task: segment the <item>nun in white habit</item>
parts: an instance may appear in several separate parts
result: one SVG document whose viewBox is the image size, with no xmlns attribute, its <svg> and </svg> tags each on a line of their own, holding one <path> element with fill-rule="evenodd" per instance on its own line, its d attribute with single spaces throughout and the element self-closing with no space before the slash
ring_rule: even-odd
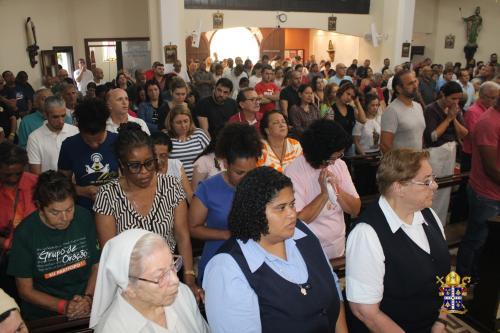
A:
<svg viewBox="0 0 500 333">
<path fill-rule="evenodd" d="M 182 267 L 182 257 L 172 255 L 167 244 L 161 236 L 142 229 L 132 229 L 123 232 L 107 242 L 102 252 L 90 319 L 90 328 L 94 329 L 96 333 L 134 332 L 147 333 L 184 332 L 188 333 L 209 332 L 208 325 L 201 315 L 194 297 L 189 288 L 178 280 L 177 271 Z"/>
</svg>

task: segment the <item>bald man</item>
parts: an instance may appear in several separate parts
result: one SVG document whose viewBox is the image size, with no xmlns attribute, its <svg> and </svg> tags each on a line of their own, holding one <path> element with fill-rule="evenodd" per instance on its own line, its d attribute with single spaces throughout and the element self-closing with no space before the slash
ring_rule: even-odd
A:
<svg viewBox="0 0 500 333">
<path fill-rule="evenodd" d="M 139 124 L 141 127 L 141 129 L 149 135 L 150 132 L 145 122 L 141 119 L 133 117 L 129 115 L 129 99 L 126 91 L 120 88 L 116 88 L 109 91 L 106 97 L 106 103 L 108 108 L 110 112 L 110 116 L 106 122 L 106 130 L 113 133 L 118 133 L 118 129 L 121 123 L 132 122 Z"/>
<path fill-rule="evenodd" d="M 336 66 L 336 74 L 330 78 L 328 83 L 334 83 L 338 85 L 344 80 L 347 80 L 351 82 L 352 84 L 352 79 L 350 76 L 346 75 L 346 71 L 347 67 L 342 63 L 338 63 Z"/>
</svg>

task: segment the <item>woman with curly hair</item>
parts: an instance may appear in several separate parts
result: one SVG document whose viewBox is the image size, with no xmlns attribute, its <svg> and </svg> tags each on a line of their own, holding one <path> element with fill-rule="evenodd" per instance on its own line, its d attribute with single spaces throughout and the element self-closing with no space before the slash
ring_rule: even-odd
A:
<svg viewBox="0 0 500 333">
<path fill-rule="evenodd" d="M 321 244 L 329 259 L 340 257 L 344 255 L 345 241 L 345 230 L 344 213 L 356 216 L 359 212 L 361 203 L 345 162 L 340 159 L 344 156 L 344 151 L 351 143 L 350 138 L 340 125 L 332 120 L 323 119 L 313 123 L 303 134 L 301 141 L 304 154 L 295 160 L 285 169 L 285 174 L 291 178 L 294 186 L 298 217 L 307 224 L 320 240 Z"/>
<path fill-rule="evenodd" d="M 247 124 L 239 123 L 233 123 L 225 126 L 219 134 L 215 151 L 215 155 L 223 160 L 226 170 L 201 182 L 197 188 L 190 209 L 190 231 L 191 237 L 205 241 L 201 259 L 198 265 L 198 281 L 202 281 L 205 266 L 220 247 L 231 235 L 228 229 L 227 219 L 236 187 L 245 174 L 256 167 L 258 158 L 261 154 L 262 144 L 255 128 Z"/>
<path fill-rule="evenodd" d="M 343 304 L 337 277 L 328 262 L 317 238 L 305 224 L 297 219 L 293 187 L 290 179 L 277 171 L 269 167 L 261 167 L 250 172 L 238 185 L 229 217 L 229 229 L 233 237 L 220 249 L 218 254 L 210 261 L 206 269 L 203 285 L 206 291 L 206 310 L 209 323 L 213 332 L 347 332 Z"/>
</svg>

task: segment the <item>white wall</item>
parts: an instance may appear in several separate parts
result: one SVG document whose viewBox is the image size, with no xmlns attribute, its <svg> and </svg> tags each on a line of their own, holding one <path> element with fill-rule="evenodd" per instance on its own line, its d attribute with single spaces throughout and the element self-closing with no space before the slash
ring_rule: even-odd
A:
<svg viewBox="0 0 500 333">
<path fill-rule="evenodd" d="M 463 16 L 467 17 L 473 14 L 476 6 L 480 6 L 483 20 L 483 26 L 478 38 L 478 49 L 475 55 L 476 60 L 488 61 L 490 53 L 500 52 L 500 46 L 498 34 L 500 30 L 500 4 L 492 0 L 417 0 L 414 31 L 413 38 L 414 40 L 413 45 L 426 45 L 425 56 L 430 57 L 435 63 L 443 63 L 447 61 L 458 62 L 465 64 L 465 57 L 463 51 L 466 41 L 465 25 L 460 16 L 459 8 L 461 8 Z M 455 34 L 455 49 L 445 49 L 444 44 L 445 36 L 451 34 Z"/>
<path fill-rule="evenodd" d="M 35 68 L 31 68 L 26 48 L 25 19 L 30 16 L 35 24 L 40 50 L 50 50 L 54 46 L 73 46 L 75 60 L 84 56 L 84 38 L 119 37 L 149 37 L 148 8 L 146 1 L 124 0 L 88 0 L 84 2 L 77 0 L 0 0 L 0 20 L 1 24 L 0 35 L 0 72 L 8 69 L 16 73 L 21 70 L 26 70 L 35 89 L 41 86 L 41 69 L 38 63 Z"/>
<path fill-rule="evenodd" d="M 359 54 L 359 50 L 360 38 L 358 37 L 320 30 L 312 29 L 310 31 L 310 48 L 309 53 L 314 55 L 318 61 L 322 59 L 328 60 L 330 59 L 327 51 L 329 42 L 331 40 L 336 51 L 335 56 L 334 64 L 343 63 L 349 66 L 354 58 L 357 58 Z"/>
</svg>

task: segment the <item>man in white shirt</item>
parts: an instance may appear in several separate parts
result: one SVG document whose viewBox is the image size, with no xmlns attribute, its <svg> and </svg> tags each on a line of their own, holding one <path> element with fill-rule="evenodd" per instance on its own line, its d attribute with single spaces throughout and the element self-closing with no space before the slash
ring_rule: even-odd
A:
<svg viewBox="0 0 500 333">
<path fill-rule="evenodd" d="M 228 73 L 223 75 L 223 77 L 225 77 L 231 80 L 233 84 L 233 88 L 232 97 L 235 100 L 237 96 L 239 91 L 239 82 L 242 77 L 248 77 L 246 73 L 244 70 L 242 65 L 236 65 L 232 71 Z"/>
<path fill-rule="evenodd" d="M 78 89 L 84 96 L 86 93 L 87 85 L 88 83 L 93 81 L 94 77 L 91 71 L 87 69 L 85 60 L 81 58 L 81 59 L 78 60 L 78 65 L 79 69 L 75 70 L 73 76 L 77 84 Z"/>
<path fill-rule="evenodd" d="M 467 69 L 461 69 L 459 73 L 458 79 L 457 83 L 458 82 L 462 88 L 463 91 L 467 98 L 463 108 L 465 112 L 466 111 L 467 111 L 470 106 L 475 100 L 475 90 L 472 83 L 470 82 L 469 81 L 470 77 L 469 73 Z"/>
<path fill-rule="evenodd" d="M 103 85 L 107 82 L 104 79 L 104 74 L 102 69 L 100 68 L 95 68 L 94 71 L 94 81 L 96 84 L 96 86 Z"/>
<path fill-rule="evenodd" d="M 57 170 L 58 157 L 62 142 L 68 137 L 75 135 L 79 132 L 78 127 L 65 123 L 66 111 L 65 101 L 60 96 L 50 96 L 45 99 L 44 106 L 44 112 L 47 120 L 44 124 L 29 135 L 27 145 L 27 150 L 30 168 L 30 173 L 39 174 L 48 170 Z"/>
<path fill-rule="evenodd" d="M 182 69 L 182 64 L 180 60 L 176 60 L 173 65 L 173 71 L 169 72 L 172 73 L 173 73 L 177 76 L 182 78 L 186 83 L 190 83 L 190 81 L 191 81 L 187 72 L 185 69 Z"/>
<path fill-rule="evenodd" d="M 132 122 L 139 124 L 141 127 L 141 129 L 149 135 L 150 132 L 145 122 L 141 119 L 132 117 L 128 114 L 129 108 L 129 100 L 126 91 L 120 88 L 116 88 L 109 91 L 106 98 L 106 103 L 108 108 L 110 112 L 110 116 L 106 122 L 106 130 L 113 133 L 118 133 L 118 129 L 121 123 Z"/>
</svg>

